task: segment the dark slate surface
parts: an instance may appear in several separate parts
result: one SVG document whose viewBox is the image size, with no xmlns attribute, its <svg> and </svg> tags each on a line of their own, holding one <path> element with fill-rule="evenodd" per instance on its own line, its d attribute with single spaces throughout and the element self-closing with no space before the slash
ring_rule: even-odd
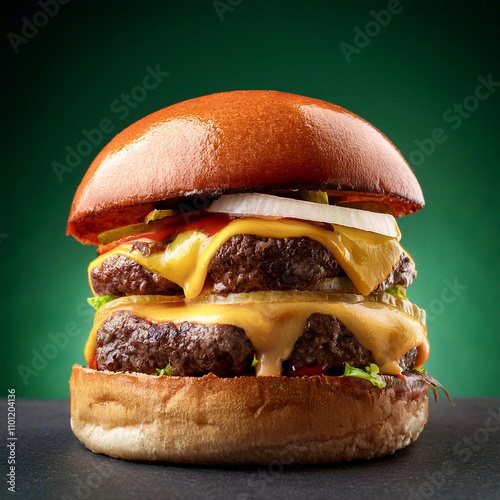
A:
<svg viewBox="0 0 500 500">
<path fill-rule="evenodd" d="M 500 499 L 500 399 L 457 399 L 453 408 L 444 398 L 437 406 L 431 405 L 429 423 L 417 442 L 392 456 L 374 460 L 336 465 L 307 466 L 213 467 L 125 462 L 90 453 L 72 434 L 69 423 L 69 403 L 65 401 L 16 400 L 16 498 L 114 499 L 147 498 L 164 499 L 261 499 L 298 500 L 339 498 L 350 499 L 406 498 L 410 499 L 448 498 L 457 499 Z M 3 444 L 1 498 L 15 498 L 7 491 L 6 476 L 7 449 Z M 4 433 L 6 437 L 5 411 L 8 402 L 3 399 Z"/>
</svg>

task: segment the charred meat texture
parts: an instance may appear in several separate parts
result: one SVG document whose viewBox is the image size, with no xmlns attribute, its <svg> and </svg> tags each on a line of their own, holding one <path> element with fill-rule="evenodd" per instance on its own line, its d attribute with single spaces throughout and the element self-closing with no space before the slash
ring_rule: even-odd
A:
<svg viewBox="0 0 500 500">
<path fill-rule="evenodd" d="M 298 367 L 321 366 L 333 369 L 343 370 L 344 363 L 348 362 L 351 366 L 363 368 L 371 363 L 371 352 L 365 349 L 361 345 L 353 335 L 335 316 L 315 313 L 308 318 L 305 329 L 296 342 L 291 355 L 286 362 L 287 368 Z"/>
<path fill-rule="evenodd" d="M 122 311 L 111 315 L 103 324 L 97 333 L 96 361 L 98 370 L 125 371 L 156 374 L 156 369 L 163 369 L 170 363 L 173 375 L 184 376 L 193 376 L 206 374 L 211 372 L 219 376 L 244 374 L 250 369 L 254 354 L 253 347 L 242 329 L 229 325 L 206 325 L 185 322 L 179 325 L 171 323 L 153 323 L 146 319 L 140 318 L 130 312 Z"/>
<path fill-rule="evenodd" d="M 219 294 L 277 290 L 304 290 L 330 278 L 346 275 L 332 255 L 323 245 L 307 237 L 287 238 L 262 238 L 250 235 L 238 235 L 231 238 L 219 248 L 209 266 L 208 275 L 213 283 L 212 293 Z M 182 289 L 177 285 L 155 273 L 146 269 L 131 259 L 116 255 L 104 260 L 100 268 L 94 268 L 91 272 L 91 279 L 94 290 L 98 295 L 169 295 L 182 293 Z M 381 292 L 393 285 L 398 285 L 406 290 L 417 274 L 410 258 L 403 253 L 389 276 L 375 289 L 375 293 Z M 136 243 L 133 249 L 141 252 L 144 257 L 165 248 L 163 244 L 159 247 L 154 244 Z"/>
<path fill-rule="evenodd" d="M 169 295 L 182 294 L 182 288 L 176 284 L 159 275 L 148 270 L 133 260 L 120 255 L 114 255 L 103 261 L 100 268 L 99 266 L 91 270 L 90 277 L 94 291 L 98 296 L 109 295 L 119 296 L 128 295 Z"/>
<path fill-rule="evenodd" d="M 127 311 L 120 311 L 113 314 L 103 323 L 97 333 L 96 361 L 98 370 L 127 371 L 152 374 L 170 364 L 173 375 L 186 376 L 196 376 L 211 373 L 220 376 L 231 376 L 252 373 L 251 365 L 255 352 L 243 329 L 232 325 L 222 324 L 205 325 L 187 322 L 177 325 L 170 323 L 154 323 L 144 318 L 140 318 Z M 290 357 L 284 364 L 285 373 L 291 372 L 293 367 L 325 366 L 325 372 L 334 375 L 340 375 L 346 362 L 355 367 L 363 368 L 373 362 L 370 352 L 363 348 L 349 330 L 334 316 L 316 313 L 310 316 L 303 332 L 297 341 Z M 400 363 L 403 370 L 413 367 L 417 349 L 412 349 L 401 358 Z"/>
<path fill-rule="evenodd" d="M 401 255 L 399 260 L 394 267 L 390 275 L 381 283 L 378 286 L 374 291 L 374 293 L 382 292 L 392 286 L 397 285 L 406 290 L 411 284 L 415 278 L 417 273 L 411 260 L 407 254 L 403 252 Z"/>
<path fill-rule="evenodd" d="M 333 315 L 314 313 L 308 319 L 305 329 L 296 342 L 291 355 L 285 363 L 284 367 L 287 373 L 300 372 L 299 368 L 320 366 L 330 373 L 339 374 L 344 371 L 345 361 L 355 368 L 363 368 L 374 362 L 370 352 L 362 347 L 359 342 L 343 323 L 342 323 Z M 413 367 L 417 353 L 416 347 L 406 353 L 400 360 L 400 366 L 404 370 L 408 367 Z"/>
<path fill-rule="evenodd" d="M 262 290 L 282 290 L 305 289 L 326 279 L 345 274 L 331 254 L 323 245 L 307 237 L 285 238 L 280 239 L 272 238 L 264 238 L 251 235 L 235 235 L 218 249 L 210 264 L 208 273 L 214 282 L 212 293 L 241 293 Z"/>
</svg>

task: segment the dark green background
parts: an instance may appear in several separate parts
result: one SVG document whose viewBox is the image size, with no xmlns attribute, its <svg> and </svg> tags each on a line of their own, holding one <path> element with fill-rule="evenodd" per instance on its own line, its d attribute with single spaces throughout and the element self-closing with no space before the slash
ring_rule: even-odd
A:
<svg viewBox="0 0 500 500">
<path fill-rule="evenodd" d="M 384 132 L 410 160 L 424 190 L 427 206 L 420 212 L 400 221 L 404 245 L 417 262 L 419 276 L 409 293 L 411 300 L 428 310 L 431 354 L 427 369 L 456 396 L 500 395 L 499 284 L 499 87 L 459 124 L 444 113 L 474 93 L 480 75 L 500 82 L 499 53 L 500 3 L 479 1 L 414 2 L 401 0 L 402 10 L 347 62 L 339 45 L 343 42 L 353 45 L 356 26 L 361 30 L 374 18 L 370 11 L 387 9 L 388 2 L 293 1 L 287 2 L 244 0 L 219 17 L 212 1 L 70 1 L 15 54 L 6 33 L 21 34 L 24 15 L 30 21 L 40 8 L 36 3 L 2 2 L 2 102 L 2 163 L 0 243 L 1 275 L 2 381 L 20 396 L 44 398 L 67 398 L 71 363 L 83 363 L 83 347 L 91 325 L 92 311 L 84 302 L 89 294 L 86 268 L 96 251 L 65 236 L 65 224 L 74 192 L 92 158 L 114 134 L 145 115 L 176 102 L 201 95 L 236 89 L 276 89 L 336 102 L 367 119 Z M 109 118 L 115 127 L 60 183 L 51 165 L 55 161 L 64 163 L 66 145 L 75 148 L 84 137 L 81 131 L 95 129 L 103 118 Z M 112 103 L 141 83 L 148 65 L 170 74 L 125 117 L 111 109 Z M 416 141 L 429 138 L 437 127 L 448 137 L 431 154 L 418 158 Z M 60 339 L 60 348 L 50 351 L 50 333 Z M 19 372 L 21 366 L 34 370 L 23 382 Z M 33 356 L 43 352 L 52 359 L 34 361 Z M 372 23 L 368 28 L 373 35 L 377 29 Z"/>
</svg>

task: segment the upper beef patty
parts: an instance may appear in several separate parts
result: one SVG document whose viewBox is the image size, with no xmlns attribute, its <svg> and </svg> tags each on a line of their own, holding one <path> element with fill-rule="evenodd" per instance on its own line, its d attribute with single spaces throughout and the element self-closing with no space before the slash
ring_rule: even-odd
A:
<svg viewBox="0 0 500 500">
<path fill-rule="evenodd" d="M 415 278 L 417 273 L 410 258 L 404 253 L 402 253 L 400 258 L 394 267 L 390 275 L 381 283 L 378 286 L 374 291 L 375 293 L 382 292 L 391 286 L 398 285 L 406 290 L 408 288 Z"/>
<path fill-rule="evenodd" d="M 113 313 L 103 324 L 97 332 L 96 362 L 98 370 L 127 371 L 156 374 L 156 368 L 163 369 L 170 363 L 174 375 L 185 376 L 203 375 L 211 372 L 219 376 L 240 375 L 249 372 L 255 351 L 244 331 L 236 326 L 224 324 L 207 325 L 185 322 L 179 325 L 168 323 L 156 324 L 126 311 Z M 355 367 L 363 368 L 373 362 L 370 352 L 363 348 L 350 331 L 334 316 L 316 313 L 310 316 L 303 332 L 296 342 L 290 357 L 285 363 L 285 369 L 304 367 L 323 366 L 329 373 L 338 374 L 343 373 L 345 361 Z M 403 369 L 413 366 L 416 355 L 416 349 L 412 349 L 401 358 L 400 364 Z"/>
<path fill-rule="evenodd" d="M 280 239 L 270 238 L 263 238 L 251 235 L 235 235 L 219 248 L 210 264 L 208 273 L 214 282 L 212 289 L 212 293 L 240 293 L 261 290 L 281 290 L 304 289 L 314 285 L 326 279 L 345 274 L 331 254 L 323 245 L 307 237 L 287 238 Z"/>
<path fill-rule="evenodd" d="M 167 295 L 182 294 L 182 289 L 176 284 L 146 269 L 142 266 L 131 259 L 119 255 L 115 255 L 103 261 L 101 267 L 92 269 L 90 276 L 93 289 L 97 295 L 101 296 L 106 295 L 113 295 L 117 296 L 130 295 Z"/>
<path fill-rule="evenodd" d="M 213 281 L 212 292 L 217 294 L 275 290 L 304 290 L 327 279 L 345 274 L 331 253 L 321 244 L 307 237 L 287 238 L 262 238 L 251 235 L 235 235 L 219 248 L 209 266 L 208 277 Z M 99 295 L 169 295 L 182 293 L 182 289 L 177 285 L 162 277 L 144 268 L 131 259 L 121 256 L 113 256 L 103 261 L 101 268 L 93 268 L 90 277 L 94 291 Z M 403 253 L 387 279 L 376 288 L 375 292 L 380 292 L 393 285 L 399 285 L 406 289 L 417 275 L 410 258 Z"/>
<path fill-rule="evenodd" d="M 208 272 L 213 281 L 212 293 L 240 293 L 263 290 L 304 290 L 329 278 L 346 275 L 333 256 L 323 245 L 307 237 L 277 239 L 273 238 L 262 238 L 251 235 L 235 235 L 219 248 L 210 264 Z M 381 292 L 393 285 L 399 285 L 406 289 L 417 275 L 412 263 L 407 254 L 403 253 L 387 278 L 376 288 L 375 292 Z"/>
</svg>

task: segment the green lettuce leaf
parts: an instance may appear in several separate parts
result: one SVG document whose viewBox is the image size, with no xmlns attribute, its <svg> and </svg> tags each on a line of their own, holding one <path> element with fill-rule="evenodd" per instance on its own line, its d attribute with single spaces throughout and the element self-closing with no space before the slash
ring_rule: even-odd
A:
<svg viewBox="0 0 500 500">
<path fill-rule="evenodd" d="M 101 296 L 89 298 L 88 297 L 87 302 L 96 310 L 97 310 L 104 305 L 118 297 L 110 295 L 104 295 L 106 296 Z"/>
<path fill-rule="evenodd" d="M 373 363 L 367 366 L 365 370 L 357 368 L 352 367 L 347 363 L 345 363 L 345 367 L 344 376 L 352 376 L 361 378 L 369 381 L 376 387 L 381 388 L 385 387 L 386 383 L 383 380 L 379 374 L 379 369 L 377 365 Z"/>
<path fill-rule="evenodd" d="M 170 376 L 173 374 L 173 370 L 169 362 L 168 365 L 163 369 L 161 369 L 157 368 L 156 370 L 158 373 L 157 377 L 158 376 Z"/>
<path fill-rule="evenodd" d="M 258 361 L 255 355 L 254 354 L 253 360 L 251 366 L 251 367 L 255 367 L 257 365 Z"/>
<path fill-rule="evenodd" d="M 423 374 L 427 374 L 427 370 L 425 368 L 421 367 L 414 367 L 411 369 L 419 372 Z"/>
<path fill-rule="evenodd" d="M 385 292 L 402 299 L 408 300 L 408 298 L 405 294 L 402 288 L 398 285 L 393 285 L 385 290 Z"/>
</svg>

